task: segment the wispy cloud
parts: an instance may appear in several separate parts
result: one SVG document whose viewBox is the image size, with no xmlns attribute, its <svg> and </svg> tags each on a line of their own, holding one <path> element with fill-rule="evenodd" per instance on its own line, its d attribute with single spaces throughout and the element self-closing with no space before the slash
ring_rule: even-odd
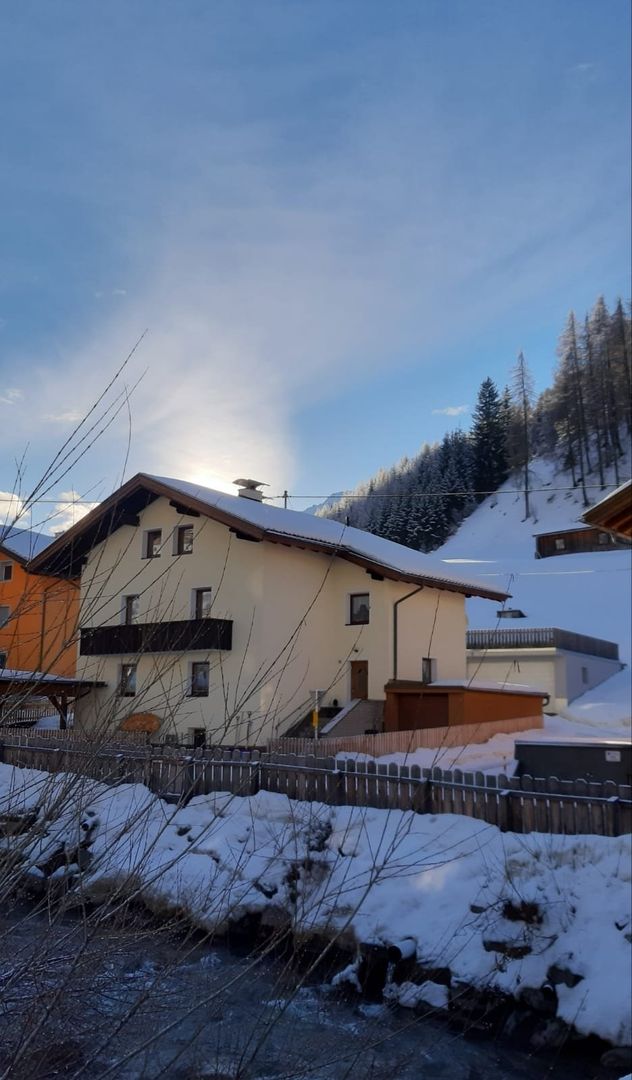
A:
<svg viewBox="0 0 632 1080">
<path fill-rule="evenodd" d="M 47 413 L 43 415 L 42 419 L 46 421 L 57 423 L 76 423 L 81 419 L 83 414 L 77 410 L 67 410 L 57 413 Z"/>
<path fill-rule="evenodd" d="M 433 415 L 443 415 L 451 417 L 457 416 L 465 414 L 469 411 L 469 405 L 459 405 L 455 406 L 453 405 L 441 408 L 433 409 L 432 411 Z"/>
<path fill-rule="evenodd" d="M 0 404 L 13 405 L 23 399 L 23 393 L 21 389 L 17 388 L 7 388 L 0 396 Z"/>
</svg>

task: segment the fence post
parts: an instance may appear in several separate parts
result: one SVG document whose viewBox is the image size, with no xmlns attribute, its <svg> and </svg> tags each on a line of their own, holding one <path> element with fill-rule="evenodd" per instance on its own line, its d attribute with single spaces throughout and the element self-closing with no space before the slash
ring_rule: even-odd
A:
<svg viewBox="0 0 632 1080">
<path fill-rule="evenodd" d="M 513 832 L 513 800 L 511 790 L 505 788 L 499 791 L 498 796 L 498 812 L 499 814 L 498 825 L 501 831 Z"/>
</svg>

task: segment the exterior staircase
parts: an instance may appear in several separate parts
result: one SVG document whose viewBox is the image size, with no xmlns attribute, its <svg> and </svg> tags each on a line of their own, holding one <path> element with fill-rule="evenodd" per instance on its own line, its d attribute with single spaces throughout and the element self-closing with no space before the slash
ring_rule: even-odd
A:
<svg viewBox="0 0 632 1080">
<path fill-rule="evenodd" d="M 374 700 L 354 699 L 343 707 L 321 707 L 320 712 L 319 737 L 322 738 L 382 731 L 385 701 Z M 311 709 L 308 714 L 283 733 L 283 738 L 314 738 Z"/>
<path fill-rule="evenodd" d="M 303 738 L 309 738 L 314 736 L 314 729 L 312 723 L 312 709 L 284 733 L 282 737 Z M 320 732 L 342 711 L 341 707 L 328 706 L 320 708 Z"/>
</svg>

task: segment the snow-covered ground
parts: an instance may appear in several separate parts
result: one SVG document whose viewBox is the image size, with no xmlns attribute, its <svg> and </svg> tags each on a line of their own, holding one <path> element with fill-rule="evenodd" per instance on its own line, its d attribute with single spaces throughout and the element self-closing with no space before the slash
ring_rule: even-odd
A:
<svg viewBox="0 0 632 1080">
<path fill-rule="evenodd" d="M 27 833 L 4 836 L 1 842 L 34 881 L 71 874 L 83 897 L 107 897 L 117 890 L 136 895 L 155 911 L 185 910 L 195 924 L 211 931 L 246 913 L 259 913 L 273 926 L 289 924 L 297 934 L 313 932 L 357 943 L 396 945 L 423 965 L 451 969 L 450 991 L 427 978 L 387 988 L 390 996 L 406 1005 L 425 999 L 438 1008 L 457 999 L 467 984 L 517 995 L 553 983 L 557 992 L 558 1016 L 584 1034 L 594 1033 L 619 1046 L 631 1043 L 628 988 L 631 956 L 630 837 L 511 835 L 478 821 L 451 815 L 440 816 L 295 802 L 266 792 L 247 799 L 221 794 L 199 797 L 178 811 L 137 784 L 108 788 L 100 783 L 0 765 L 0 814 L 36 813 L 36 823 Z M 62 850 L 71 865 L 59 865 Z M 521 916 L 524 903 L 536 906 Z"/>
</svg>

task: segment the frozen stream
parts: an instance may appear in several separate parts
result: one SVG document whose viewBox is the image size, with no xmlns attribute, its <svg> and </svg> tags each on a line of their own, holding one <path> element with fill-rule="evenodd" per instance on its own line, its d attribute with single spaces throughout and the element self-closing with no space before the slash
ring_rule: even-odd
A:
<svg viewBox="0 0 632 1080">
<path fill-rule="evenodd" d="M 172 930 L 168 933 L 143 919 L 93 934 L 77 915 L 66 915 L 49 926 L 48 912 L 23 905 L 0 913 L 0 1076 L 16 1080 L 50 1080 L 54 1077 L 190 1080 L 344 1080 L 440 1080 L 533 1080 L 552 1075 L 563 1080 L 614 1076 L 583 1060 L 560 1059 L 555 1050 L 538 1057 L 512 1048 L 508 1041 L 468 1039 L 445 1022 L 407 1010 L 342 996 L 319 975 L 300 987 L 298 972 L 275 956 L 261 959 Z M 24 1032 L 32 1037 L 17 1064 L 9 1056 Z M 44 1006 L 51 1014 L 38 1028 Z"/>
</svg>

